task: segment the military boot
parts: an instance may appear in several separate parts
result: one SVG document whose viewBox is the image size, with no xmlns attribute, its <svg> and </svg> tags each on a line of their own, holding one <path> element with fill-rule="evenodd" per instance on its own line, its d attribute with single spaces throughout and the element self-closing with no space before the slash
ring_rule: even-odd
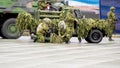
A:
<svg viewBox="0 0 120 68">
<path fill-rule="evenodd" d="M 37 36 L 35 34 L 31 34 L 31 39 L 32 37 L 34 43 L 35 42 L 37 41 Z"/>
<path fill-rule="evenodd" d="M 80 44 L 82 40 L 81 39 L 81 38 L 78 38 L 79 42 Z"/>
<path fill-rule="evenodd" d="M 110 38 L 109 36 L 109 41 L 114 41 L 111 36 Z"/>
</svg>

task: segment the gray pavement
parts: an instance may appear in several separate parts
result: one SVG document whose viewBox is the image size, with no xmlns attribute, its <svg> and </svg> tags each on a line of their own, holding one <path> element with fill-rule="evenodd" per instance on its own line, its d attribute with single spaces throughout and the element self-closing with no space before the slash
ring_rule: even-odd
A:
<svg viewBox="0 0 120 68">
<path fill-rule="evenodd" d="M 104 38 L 101 43 L 97 44 L 92 44 L 88 43 L 84 40 L 80 43 L 79 44 L 77 38 L 72 38 L 70 44 L 59 44 L 41 43 L 33 43 L 31 39 L 30 41 L 30 37 L 24 36 L 16 40 L 14 40 L 0 39 L 0 68 L 120 68 L 120 38 L 114 38 L 115 41 L 109 42 L 107 38 Z"/>
</svg>

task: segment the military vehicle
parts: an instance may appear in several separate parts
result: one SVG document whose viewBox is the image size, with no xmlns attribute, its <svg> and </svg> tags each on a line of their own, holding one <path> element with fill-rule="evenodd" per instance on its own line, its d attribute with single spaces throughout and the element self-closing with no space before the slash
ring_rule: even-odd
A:
<svg viewBox="0 0 120 68">
<path fill-rule="evenodd" d="M 25 11 L 30 12 L 28 13 L 33 13 L 36 6 L 36 4 L 32 4 L 34 0 L 0 0 L 0 36 L 7 39 L 16 39 L 20 37 L 20 35 L 18 35 L 17 28 L 15 26 L 16 20 L 16 16 L 17 18 L 18 13 Z"/>
<path fill-rule="evenodd" d="M 34 14 L 34 10 L 36 10 L 38 5 L 37 4 L 37 0 L 0 0 L 0 36 L 7 39 L 16 39 L 20 37 L 20 34 L 19 36 L 16 26 L 15 28 L 16 18 L 18 15 L 18 13 L 25 11 L 26 11 L 32 14 L 33 16 Z M 50 10 L 58 10 L 62 9 L 59 7 L 61 3 L 62 2 L 58 2 L 55 4 L 53 4 L 53 7 L 51 6 L 52 9 Z"/>
<path fill-rule="evenodd" d="M 89 18 L 91 19 L 84 18 L 84 17 L 81 13 L 79 9 L 72 9 L 73 11 L 74 16 L 75 14 L 74 29 L 75 30 L 73 35 L 74 37 L 78 37 L 78 40 L 81 41 L 80 37 L 81 38 L 82 38 L 86 40 L 87 42 L 92 43 L 98 43 L 102 41 L 103 37 L 108 35 L 110 30 L 109 29 L 109 28 L 107 20 L 102 20 L 96 19 L 96 20 Z M 41 20 L 45 18 L 50 18 L 52 21 L 53 19 L 52 23 L 57 23 L 55 22 L 54 21 L 55 20 L 59 20 L 61 16 L 60 15 L 62 12 L 63 11 L 65 11 L 65 13 L 69 10 L 72 10 L 70 9 L 72 8 L 68 9 L 69 8 L 65 9 L 67 8 L 63 9 L 62 11 L 54 11 L 43 10 L 39 10 L 35 11 L 35 15 L 34 16 L 35 20 Z M 35 26 L 28 22 L 27 26 L 28 25 L 32 27 L 30 30 L 30 32 L 34 32 L 32 33 L 36 34 L 36 30 L 37 26 Z M 53 29 L 51 29 L 49 30 L 54 32 L 50 32 L 45 35 L 47 35 L 46 38 L 48 41 L 50 38 L 50 34 L 53 33 L 54 33 L 55 29 L 54 31 L 54 26 Z M 24 27 L 27 25 L 22 25 L 19 27 Z M 66 17 L 66 15 L 67 14 L 63 14 L 65 15 L 64 17 Z M 20 21 L 22 19 L 21 17 Z M 30 18 L 29 19 L 30 21 Z M 34 31 L 31 31 L 32 30 Z"/>
<path fill-rule="evenodd" d="M 98 43 L 102 41 L 103 37 L 108 35 L 110 30 L 109 29 L 108 23 L 107 20 L 98 20 L 100 19 L 96 20 L 84 18 L 81 14 L 80 10 L 78 9 L 73 9 L 72 7 L 73 13 L 75 16 L 76 20 L 74 22 L 74 27 L 75 31 L 73 35 L 73 36 L 78 37 L 78 40 L 81 41 L 80 37 L 81 38 L 84 38 L 87 42 L 92 43 Z M 59 21 L 60 17 L 60 15 L 63 11 L 64 12 L 66 13 L 68 10 L 72 10 L 70 9 L 72 8 L 68 9 L 69 6 L 64 6 L 64 9 L 60 10 L 56 10 L 58 11 L 54 10 L 50 11 L 51 10 L 36 10 L 34 13 L 34 19 L 38 21 L 38 20 L 42 20 L 44 18 L 50 18 L 51 20 L 58 19 Z M 32 27 L 30 30 L 30 32 L 34 33 L 35 34 L 37 33 L 35 32 L 37 27 L 38 26 L 34 26 L 34 25 L 34 22 L 32 26 L 31 23 L 32 22 L 29 22 L 28 23 L 27 26 L 29 25 L 31 27 Z M 29 27 L 25 27 L 26 26 L 26 25 L 20 25 L 20 27 L 24 27 L 26 29 L 30 28 Z M 49 34 L 51 33 L 48 33 L 46 37 L 49 37 Z M 31 18 L 27 18 L 29 19 L 28 21 L 31 20 L 30 19 Z M 19 23 L 21 24 L 21 22 L 18 22 L 18 25 Z M 20 17 L 19 20 L 21 20 Z M 55 30 L 50 30 L 53 31 Z M 67 14 L 63 14 L 65 15 Z M 23 17 L 22 19 L 24 19 Z M 36 28 L 32 28 L 34 27 Z M 25 15 L 26 17 L 26 14 Z M 32 30 L 34 31 L 31 31 Z"/>
<path fill-rule="evenodd" d="M 75 31 L 74 32 L 73 37 L 78 37 L 78 39 L 80 41 L 82 40 L 80 39 L 79 38 L 83 38 L 84 39 L 89 43 L 98 43 L 102 41 L 103 37 L 107 36 L 109 32 L 108 33 L 109 30 L 107 29 L 109 29 L 107 20 L 102 20 L 96 19 L 96 20 L 89 18 L 91 19 L 84 18 L 86 19 L 82 18 L 85 16 L 82 15 L 80 10 L 78 9 L 71 9 L 73 10 L 73 14 L 74 14 L 77 20 L 77 22 L 75 19 L 74 23 L 74 27 Z M 42 19 L 48 17 L 46 18 L 54 19 L 58 19 L 61 17 L 59 16 L 61 11 L 47 11 L 41 10 L 43 11 L 38 11 L 35 17 L 37 18 L 35 19 Z M 68 10 L 64 9 L 62 10 L 66 12 L 69 10 L 72 10 L 70 9 L 66 9 Z M 50 30 L 53 31 L 55 30 Z"/>
</svg>

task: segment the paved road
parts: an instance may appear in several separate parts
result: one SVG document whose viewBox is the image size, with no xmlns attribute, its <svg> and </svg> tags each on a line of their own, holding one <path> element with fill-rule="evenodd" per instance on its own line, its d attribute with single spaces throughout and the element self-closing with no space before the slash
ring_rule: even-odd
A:
<svg viewBox="0 0 120 68">
<path fill-rule="evenodd" d="M 0 39 L 0 68 L 120 68 L 120 38 L 114 38 L 115 41 L 110 42 L 106 39 L 108 38 L 104 38 L 102 42 L 98 44 L 90 44 L 83 40 L 82 43 L 79 44 L 76 38 L 71 39 L 71 43 L 69 44 L 55 44 L 45 43 L 47 44 L 39 43 L 33 43 L 30 39 L 29 37 L 21 37 L 20 39 L 14 40 L 10 40 Z"/>
</svg>

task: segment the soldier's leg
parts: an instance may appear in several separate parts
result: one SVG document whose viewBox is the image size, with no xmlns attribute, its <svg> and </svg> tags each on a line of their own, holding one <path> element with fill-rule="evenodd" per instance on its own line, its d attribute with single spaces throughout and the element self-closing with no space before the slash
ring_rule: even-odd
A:
<svg viewBox="0 0 120 68">
<path fill-rule="evenodd" d="M 115 27 L 114 23 L 113 25 L 112 23 L 111 30 L 109 37 L 109 41 L 115 41 L 112 39 L 112 35 L 114 31 Z"/>
<path fill-rule="evenodd" d="M 81 41 L 81 37 L 78 37 L 79 43 L 81 43 L 82 39 Z"/>
<path fill-rule="evenodd" d="M 69 34 L 67 34 L 63 39 L 63 40 L 65 43 L 69 43 L 72 36 Z"/>
<path fill-rule="evenodd" d="M 108 41 L 109 40 L 110 41 L 114 41 L 112 38 L 112 33 L 110 33 Z"/>
<path fill-rule="evenodd" d="M 50 38 L 50 43 L 56 43 L 56 41 L 57 35 L 55 33 L 51 33 Z"/>
<path fill-rule="evenodd" d="M 33 40 L 33 42 L 36 42 L 37 40 L 37 35 L 31 35 L 31 37 Z"/>
<path fill-rule="evenodd" d="M 45 42 L 45 38 L 44 35 L 40 34 L 38 36 L 37 34 L 36 42 L 43 43 Z"/>
<path fill-rule="evenodd" d="M 114 41 L 112 38 L 112 36 L 109 36 L 109 41 Z"/>
<path fill-rule="evenodd" d="M 62 36 L 57 36 L 55 42 L 56 43 L 63 43 L 63 39 Z"/>
<path fill-rule="evenodd" d="M 68 44 L 70 39 L 69 37 L 65 37 L 64 40 L 64 42 Z"/>
</svg>

